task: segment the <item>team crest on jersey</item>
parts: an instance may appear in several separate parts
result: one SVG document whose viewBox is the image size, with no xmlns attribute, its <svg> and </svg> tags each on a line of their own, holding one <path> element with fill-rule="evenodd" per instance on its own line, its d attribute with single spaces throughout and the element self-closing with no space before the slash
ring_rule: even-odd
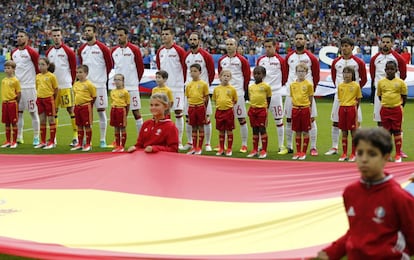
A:
<svg viewBox="0 0 414 260">
<path fill-rule="evenodd" d="M 377 207 L 374 212 L 375 216 L 374 218 L 373 216 L 373 221 L 379 224 L 385 221 L 382 219 L 384 218 L 386 213 L 384 208 L 380 206 L 381 207 Z"/>
<path fill-rule="evenodd" d="M 162 130 L 161 129 L 157 129 L 155 135 L 159 136 L 160 135 L 161 135 Z"/>
<path fill-rule="evenodd" d="M 148 132 L 148 128 L 146 128 L 145 127 L 144 132 Z"/>
</svg>

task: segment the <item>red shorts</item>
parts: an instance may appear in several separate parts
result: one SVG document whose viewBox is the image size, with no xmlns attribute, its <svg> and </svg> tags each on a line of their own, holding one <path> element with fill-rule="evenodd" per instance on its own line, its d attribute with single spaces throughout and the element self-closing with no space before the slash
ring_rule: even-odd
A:
<svg viewBox="0 0 414 260">
<path fill-rule="evenodd" d="M 227 110 L 216 110 L 215 114 L 216 124 L 216 129 L 220 131 L 231 131 L 235 128 L 234 119 L 234 114 L 233 109 L 229 109 Z"/>
<path fill-rule="evenodd" d="M 203 126 L 206 122 L 206 107 L 203 105 L 194 106 L 190 105 L 188 108 L 188 115 L 189 125 L 194 126 Z"/>
<path fill-rule="evenodd" d="M 38 109 L 38 114 L 42 114 L 45 113 L 47 117 L 48 116 L 55 116 L 56 114 L 56 110 L 55 101 L 53 97 L 52 95 L 52 97 L 42 98 L 37 98 L 36 102 Z"/>
<path fill-rule="evenodd" d="M 17 123 L 18 119 L 18 105 L 16 101 L 4 101 L 6 102 L 2 102 L 2 123 L 7 124 L 11 124 L 13 125 Z"/>
<path fill-rule="evenodd" d="M 127 123 L 126 114 L 126 108 L 124 107 L 112 107 L 110 113 L 110 125 L 114 127 L 126 127 Z"/>
<path fill-rule="evenodd" d="M 292 130 L 296 132 L 308 132 L 311 128 L 311 118 L 310 109 L 309 107 L 295 108 L 296 107 L 292 108 Z"/>
<path fill-rule="evenodd" d="M 394 131 L 401 131 L 403 115 L 403 110 L 401 106 L 396 106 L 398 107 L 391 108 L 381 107 L 380 113 L 381 119 L 382 127 L 388 130 L 389 131 L 393 130 Z"/>
<path fill-rule="evenodd" d="M 265 108 L 256 108 L 250 107 L 248 111 L 248 115 L 250 120 L 250 123 L 251 127 L 266 127 L 267 121 L 267 109 Z"/>
<path fill-rule="evenodd" d="M 88 103 L 87 104 L 79 105 L 75 105 L 74 111 L 75 115 L 76 125 L 79 126 L 91 126 L 93 121 L 92 104 Z"/>
<path fill-rule="evenodd" d="M 357 127 L 357 111 L 356 106 L 340 106 L 339 109 L 338 115 L 339 117 L 338 128 L 342 130 L 342 131 L 355 130 Z"/>
</svg>

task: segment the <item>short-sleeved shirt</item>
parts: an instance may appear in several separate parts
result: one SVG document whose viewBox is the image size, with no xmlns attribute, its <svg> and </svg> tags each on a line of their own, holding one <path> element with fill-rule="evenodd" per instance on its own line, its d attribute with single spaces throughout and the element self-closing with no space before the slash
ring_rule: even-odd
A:
<svg viewBox="0 0 414 260">
<path fill-rule="evenodd" d="M 165 94 L 165 96 L 166 94 L 169 100 L 169 102 L 174 102 L 173 97 L 172 91 L 169 87 L 165 86 L 161 87 L 157 86 L 152 89 L 152 94 L 161 93 Z"/>
<path fill-rule="evenodd" d="M 258 84 L 254 84 L 250 85 L 248 90 L 250 102 L 250 106 L 256 108 L 268 108 L 267 99 L 268 98 L 272 96 L 272 92 L 271 88 L 267 83 L 263 82 L 262 82 Z"/>
<path fill-rule="evenodd" d="M 290 84 L 290 94 L 292 98 L 292 102 L 293 106 L 299 106 L 301 107 L 310 106 L 310 101 L 309 97 L 314 95 L 313 85 L 310 81 L 306 80 L 299 82 L 295 81 Z"/>
<path fill-rule="evenodd" d="M 215 102 L 216 104 L 216 108 L 219 110 L 227 110 L 233 108 L 234 104 L 236 103 L 238 98 L 236 90 L 233 86 L 229 85 L 225 86 L 219 85 L 214 89 L 212 98 Z"/>
<path fill-rule="evenodd" d="M 2 80 L 1 85 L 1 97 L 2 101 L 9 101 L 16 100 L 17 96 L 17 94 L 21 92 L 21 88 L 19 80 L 14 76 L 12 77 L 6 77 Z"/>
<path fill-rule="evenodd" d="M 81 105 L 92 101 L 96 96 L 96 89 L 92 82 L 88 80 L 82 82 L 78 81 L 77 80 L 73 86 L 73 90 L 75 95 L 75 105 Z"/>
<path fill-rule="evenodd" d="M 358 99 L 362 98 L 362 94 L 361 89 L 358 83 L 354 81 L 347 83 L 343 82 L 339 84 L 338 89 L 338 97 L 340 106 L 355 106 L 357 103 L 357 99 Z"/>
<path fill-rule="evenodd" d="M 111 101 L 111 106 L 114 107 L 125 107 L 129 105 L 130 103 L 130 96 L 128 90 L 127 90 L 124 88 L 120 89 L 113 89 L 110 94 L 112 102 Z"/>
<path fill-rule="evenodd" d="M 381 79 L 378 83 L 377 91 L 377 95 L 382 97 L 381 98 L 381 105 L 385 107 L 391 108 L 396 107 L 402 104 L 401 95 L 407 95 L 408 93 L 407 85 L 406 84 L 402 79 L 395 77 L 394 79 L 390 80 L 386 78 Z"/>
<path fill-rule="evenodd" d="M 188 104 L 191 105 L 200 105 L 204 104 L 204 97 L 208 96 L 209 94 L 209 88 L 207 82 L 206 82 L 202 80 L 195 81 L 193 80 L 187 84 L 185 91 L 185 94 L 188 99 Z"/>
<path fill-rule="evenodd" d="M 45 72 L 47 73 L 40 73 L 36 75 L 36 83 L 37 97 L 40 98 L 45 98 L 53 96 L 55 91 L 58 87 L 58 82 L 56 77 L 53 73 L 49 72 Z"/>
</svg>

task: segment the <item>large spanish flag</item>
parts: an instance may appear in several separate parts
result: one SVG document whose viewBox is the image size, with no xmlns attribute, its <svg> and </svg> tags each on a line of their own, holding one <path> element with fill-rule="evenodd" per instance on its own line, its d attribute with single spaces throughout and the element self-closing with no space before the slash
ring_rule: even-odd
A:
<svg viewBox="0 0 414 260">
<path fill-rule="evenodd" d="M 344 233 L 348 226 L 342 203 L 341 193 L 346 185 L 358 179 L 355 163 L 327 163 L 237 159 L 167 153 L 149 154 L 137 152 L 132 154 L 97 153 L 65 155 L 1 155 L 0 184 L 0 252 L 10 254 L 46 259 L 302 259 L 313 257 L 324 246 Z M 400 164 L 388 163 L 387 170 L 401 183 L 405 182 L 414 169 L 414 163 L 405 162 Z"/>
</svg>

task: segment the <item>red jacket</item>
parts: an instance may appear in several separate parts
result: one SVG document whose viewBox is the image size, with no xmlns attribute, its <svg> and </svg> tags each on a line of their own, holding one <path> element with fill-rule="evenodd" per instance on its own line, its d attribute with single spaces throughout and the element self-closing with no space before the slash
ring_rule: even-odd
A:
<svg viewBox="0 0 414 260">
<path fill-rule="evenodd" d="M 410 194 L 401 188 L 400 184 L 396 182 L 392 179 L 392 175 L 387 174 L 385 179 L 377 183 L 368 183 L 361 180 L 350 185 L 345 190 L 343 196 L 345 208 L 349 223 L 349 228 L 346 234 L 323 250 L 328 254 L 330 260 L 339 259 L 347 254 L 348 260 L 371 259 L 383 259 L 392 260 L 414 255 L 414 197 Z"/>
<path fill-rule="evenodd" d="M 155 120 L 151 119 L 144 122 L 140 131 L 137 142 L 135 145 L 137 149 L 143 149 L 148 146 L 152 146 L 153 152 L 163 151 L 172 152 L 178 152 L 178 131 L 174 123 L 170 119 L 160 120 L 159 122 L 155 122 Z"/>
</svg>

